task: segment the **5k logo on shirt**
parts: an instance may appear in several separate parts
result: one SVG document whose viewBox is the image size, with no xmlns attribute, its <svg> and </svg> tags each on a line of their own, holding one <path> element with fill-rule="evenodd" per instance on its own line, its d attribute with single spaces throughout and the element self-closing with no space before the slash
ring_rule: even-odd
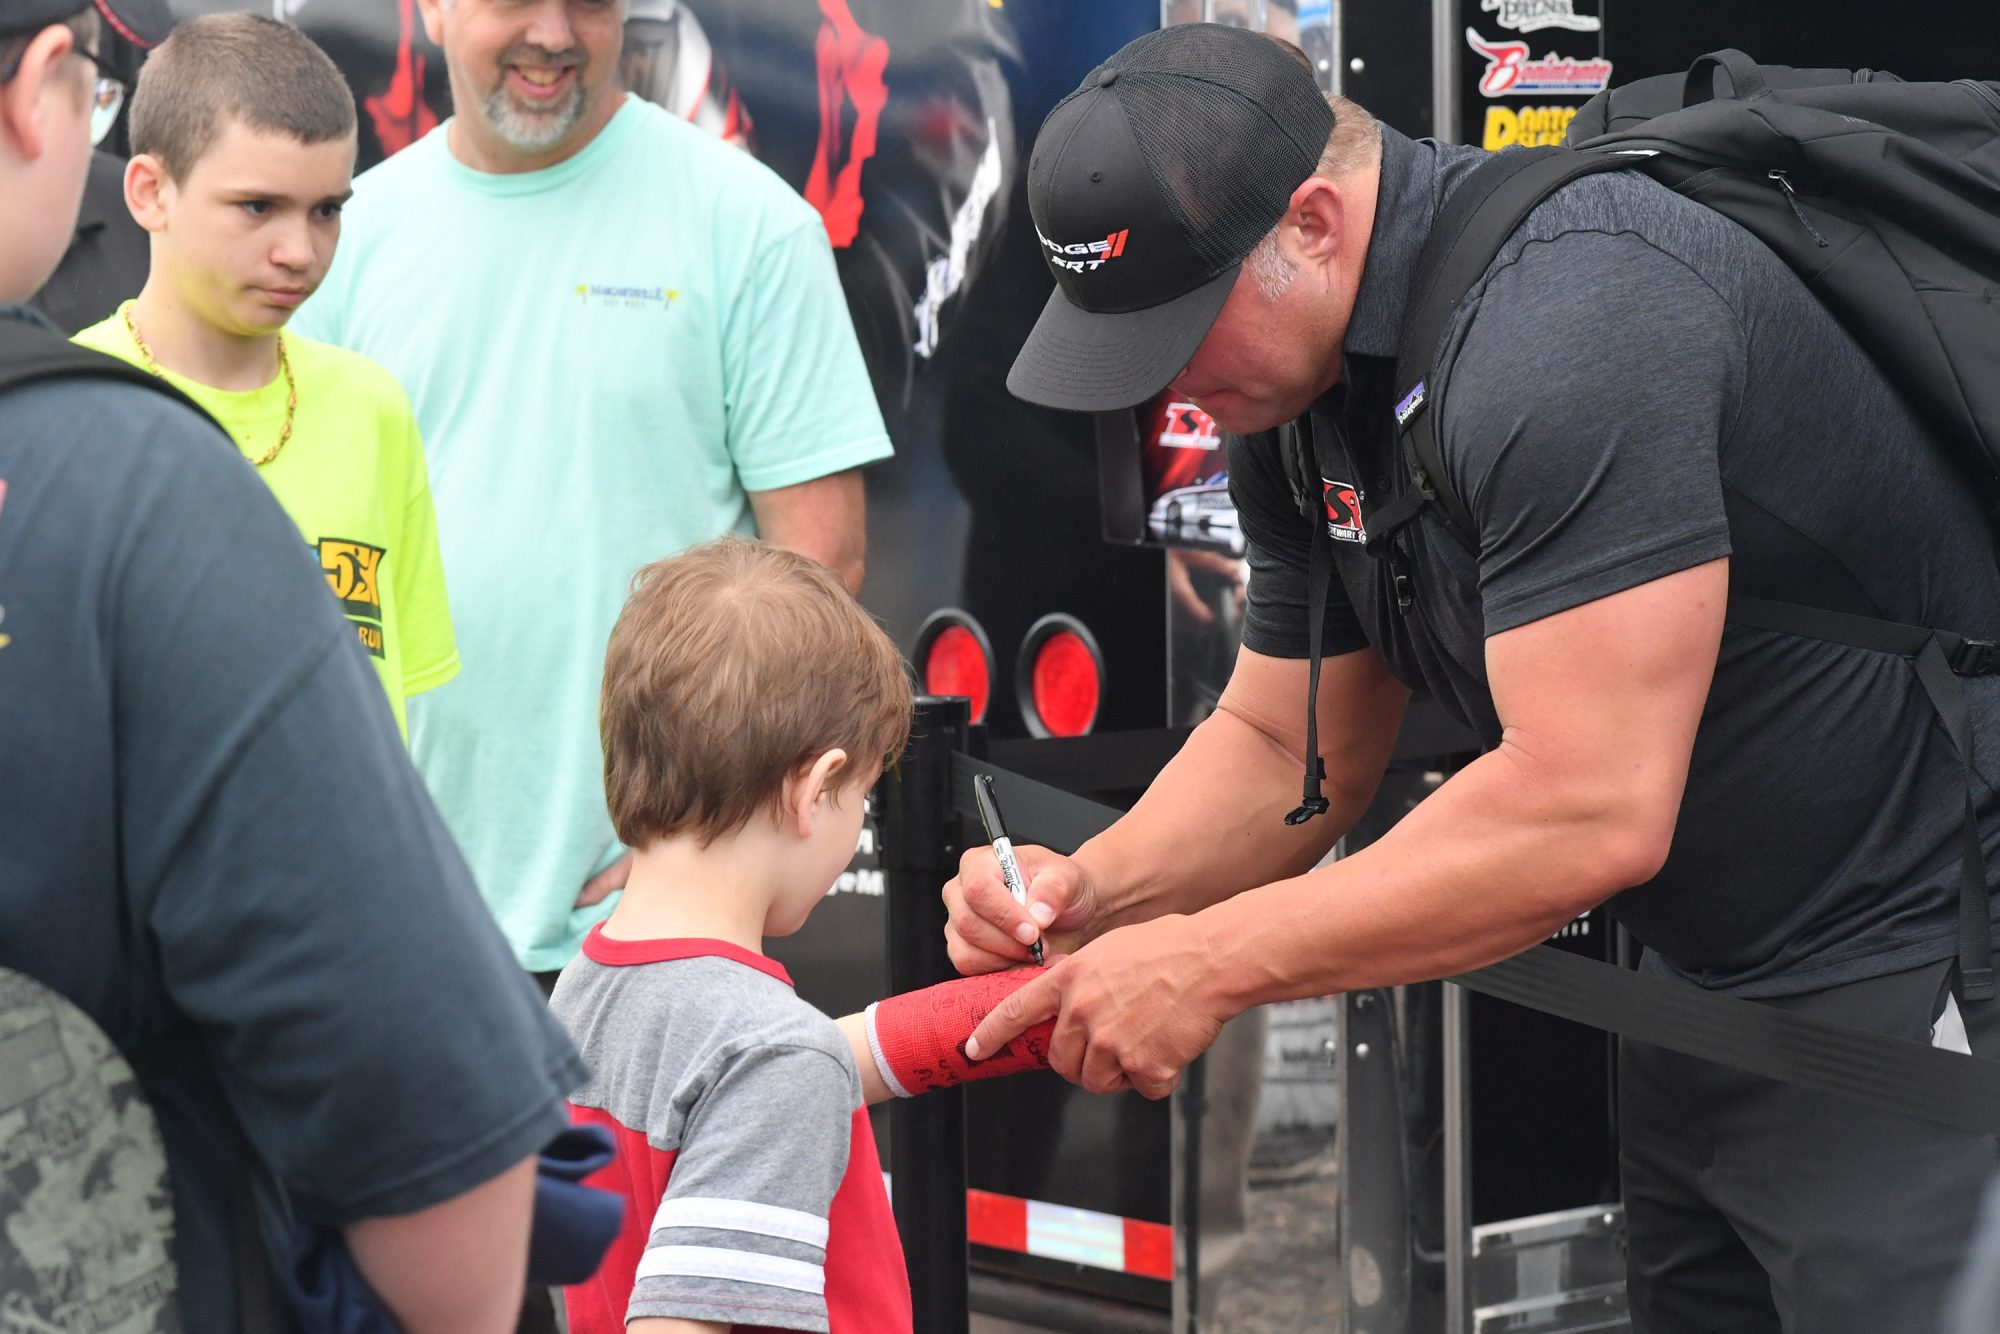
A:
<svg viewBox="0 0 2000 1334">
<path fill-rule="evenodd" d="M 355 628 L 361 644 L 372 656 L 382 657 L 385 653 L 379 578 L 386 549 L 350 539 L 323 538 L 316 545 L 316 551 L 330 589 Z"/>
</svg>

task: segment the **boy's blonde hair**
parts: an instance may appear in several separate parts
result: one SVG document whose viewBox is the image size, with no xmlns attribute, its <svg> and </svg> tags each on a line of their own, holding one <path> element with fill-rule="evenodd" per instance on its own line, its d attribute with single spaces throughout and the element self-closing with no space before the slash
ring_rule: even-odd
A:
<svg viewBox="0 0 2000 1334">
<path fill-rule="evenodd" d="M 256 13 L 231 12 L 201 16 L 182 24 L 146 59 L 133 94 L 129 125 L 132 153 L 157 157 L 170 178 L 182 182 L 232 118 L 256 130 L 287 135 L 305 144 L 317 144 L 356 134 L 357 121 L 353 97 L 342 75 L 323 50 L 296 28 Z"/>
<path fill-rule="evenodd" d="M 640 569 L 609 641 L 600 709 L 606 796 L 618 837 L 636 848 L 661 838 L 692 833 L 703 846 L 776 808 L 786 779 L 830 748 L 846 750 L 849 766 L 834 781 L 843 787 L 899 755 L 908 736 L 913 698 L 904 666 L 891 640 L 828 570 L 805 556 L 760 542 L 726 537 Z"/>
</svg>

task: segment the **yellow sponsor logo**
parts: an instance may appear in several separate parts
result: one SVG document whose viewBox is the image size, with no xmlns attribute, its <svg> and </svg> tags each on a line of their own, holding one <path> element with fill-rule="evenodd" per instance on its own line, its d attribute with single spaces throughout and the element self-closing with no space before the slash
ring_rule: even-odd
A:
<svg viewBox="0 0 2000 1334">
<path fill-rule="evenodd" d="M 330 588 L 345 610 L 353 614 L 379 617 L 382 611 L 378 579 L 384 549 L 356 541 L 340 539 L 322 539 L 317 546 L 320 563 Z"/>
<path fill-rule="evenodd" d="M 1567 106 L 1526 107 L 1517 109 L 1503 106 L 1488 106 L 1482 146 L 1489 151 L 1517 145 L 1530 146 L 1560 144 L 1578 108 Z"/>
<path fill-rule="evenodd" d="M 377 658 L 385 656 L 380 585 L 381 565 L 386 549 L 354 540 L 329 538 L 319 540 L 315 548 L 330 590 L 354 626 L 359 640 L 366 651 Z"/>
</svg>

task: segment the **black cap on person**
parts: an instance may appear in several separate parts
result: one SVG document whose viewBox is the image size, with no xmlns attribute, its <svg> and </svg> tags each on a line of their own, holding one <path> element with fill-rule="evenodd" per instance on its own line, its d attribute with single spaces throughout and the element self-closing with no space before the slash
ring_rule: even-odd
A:
<svg viewBox="0 0 2000 1334">
<path fill-rule="evenodd" d="M 1028 172 L 1028 199 L 1044 257 L 1058 285 L 1007 377 L 1009 391 L 1028 401 L 1061 409 L 1092 411 L 1129 407 L 1153 397 L 1186 365 L 1222 308 L 1244 258 L 1281 219 L 1297 186 L 1314 172 L 1335 118 L 1309 69 L 1281 45 L 1256 32 L 1214 24 L 1183 24 L 1142 36 L 1122 48 L 1052 110 L 1035 141 Z"/>
<path fill-rule="evenodd" d="M 107 28 L 123 39 L 143 48 L 155 47 L 171 32 L 173 21 L 165 0 L 0 0 L 0 38 L 35 32 L 45 27 L 65 21 L 94 8 Z"/>
</svg>

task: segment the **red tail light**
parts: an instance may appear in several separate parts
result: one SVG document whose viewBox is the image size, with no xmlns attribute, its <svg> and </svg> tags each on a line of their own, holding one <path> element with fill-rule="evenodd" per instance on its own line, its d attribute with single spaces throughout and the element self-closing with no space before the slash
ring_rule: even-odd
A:
<svg viewBox="0 0 2000 1334">
<path fill-rule="evenodd" d="M 990 705 L 995 662 L 989 640 L 980 624 L 968 614 L 952 607 L 935 611 L 919 628 L 913 657 L 926 694 L 942 696 L 962 696 L 970 700 L 971 722 L 984 723 Z"/>
<path fill-rule="evenodd" d="M 1090 734 L 1099 713 L 1104 677 L 1103 655 L 1090 631 L 1073 617 L 1058 613 L 1043 617 L 1030 628 L 1022 647 L 1016 670 L 1016 688 L 1024 719 L 1031 733 L 1041 737 L 1072 737 Z"/>
</svg>

